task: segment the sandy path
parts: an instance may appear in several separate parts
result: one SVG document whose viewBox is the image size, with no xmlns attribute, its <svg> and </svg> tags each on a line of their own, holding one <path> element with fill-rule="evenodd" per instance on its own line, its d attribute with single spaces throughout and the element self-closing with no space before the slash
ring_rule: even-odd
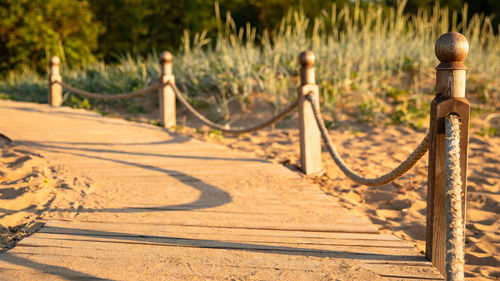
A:
<svg viewBox="0 0 500 281">
<path fill-rule="evenodd" d="M 37 225 L 34 221 L 48 211 L 57 195 L 58 202 L 66 201 L 65 205 L 79 197 L 85 184 L 77 178 L 72 178 L 63 170 L 56 170 L 42 154 L 32 147 L 13 142 L 8 137 L 0 135 L 0 232 L 0 248 L 2 252 L 14 246 L 15 242 L 37 229 Z"/>
</svg>

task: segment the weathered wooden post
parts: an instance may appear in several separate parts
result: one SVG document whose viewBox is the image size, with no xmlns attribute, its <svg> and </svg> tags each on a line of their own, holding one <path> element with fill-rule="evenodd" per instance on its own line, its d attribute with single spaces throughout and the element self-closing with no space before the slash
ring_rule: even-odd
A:
<svg viewBox="0 0 500 281">
<path fill-rule="evenodd" d="M 300 158 L 302 171 L 307 175 L 316 174 L 320 173 L 322 170 L 321 153 L 321 135 L 316 121 L 314 115 L 311 103 L 304 98 L 308 94 L 313 95 L 316 103 L 319 103 L 319 89 L 315 82 L 315 70 L 313 66 L 315 59 L 314 54 L 310 51 L 305 51 L 300 54 L 299 59 L 302 66 L 300 70 L 300 85 L 298 89 L 298 99 L 299 103 L 298 107 L 299 117 L 300 151 Z"/>
<path fill-rule="evenodd" d="M 60 74 L 60 59 L 56 56 L 52 56 L 50 59 L 50 70 L 48 98 L 48 103 L 52 106 L 59 107 L 62 103 L 62 86 L 56 82 L 61 82 L 62 78 Z"/>
<path fill-rule="evenodd" d="M 172 61 L 173 57 L 171 53 L 167 51 L 160 53 L 161 72 L 160 83 L 164 83 L 159 89 L 159 104 L 160 120 L 161 124 L 164 128 L 168 128 L 176 125 L 176 103 L 175 94 L 173 90 L 169 85 L 165 84 L 169 82 L 173 84 L 175 83 L 175 78 L 172 72 Z"/>
<path fill-rule="evenodd" d="M 465 225 L 466 181 L 469 116 L 470 106 L 465 96 L 466 68 L 463 61 L 467 55 L 469 46 L 466 38 L 459 33 L 451 32 L 443 35 L 436 41 L 435 50 L 436 56 L 441 62 L 436 68 L 436 95 L 431 105 L 428 185 L 426 241 L 426 258 L 432 261 L 433 265 L 444 275 L 446 274 L 446 211 L 445 204 L 446 200 L 445 187 L 446 182 L 445 151 L 445 117 L 453 113 L 460 117 L 460 162 L 462 185 L 461 195 L 462 199 L 462 214 L 464 229 Z"/>
</svg>

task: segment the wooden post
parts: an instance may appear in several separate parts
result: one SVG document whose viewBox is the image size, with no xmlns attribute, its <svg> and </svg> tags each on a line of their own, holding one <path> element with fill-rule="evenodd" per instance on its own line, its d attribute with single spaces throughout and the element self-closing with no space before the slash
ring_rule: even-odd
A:
<svg viewBox="0 0 500 281">
<path fill-rule="evenodd" d="M 48 98 L 48 103 L 52 106 L 59 107 L 62 103 L 62 86 L 56 82 L 62 82 L 62 78 L 60 74 L 60 59 L 56 56 L 52 56 L 50 59 L 50 70 Z"/>
<path fill-rule="evenodd" d="M 446 233 L 445 184 L 446 180 L 445 153 L 445 131 L 444 118 L 452 113 L 458 115 L 461 121 L 460 130 L 460 160 L 462 184 L 462 213 L 464 220 L 463 224 L 465 229 L 466 182 L 467 164 L 468 133 L 470 104 L 465 97 L 466 68 L 463 61 L 467 55 L 469 46 L 465 37 L 459 33 L 451 32 L 443 35 L 436 41 L 435 50 L 436 56 L 441 62 L 436 69 L 436 96 L 431 104 L 430 127 L 429 165 L 428 180 L 427 214 L 426 233 L 426 258 L 432 261 L 433 265 L 444 275 L 446 274 Z"/>
<path fill-rule="evenodd" d="M 160 53 L 161 72 L 160 83 L 164 84 L 163 86 L 159 88 L 159 106 L 160 120 L 161 124 L 164 128 L 168 128 L 176 125 L 176 104 L 175 94 L 173 90 L 170 86 L 165 84 L 168 82 L 175 83 L 175 78 L 172 73 L 172 61 L 173 57 L 171 53 L 167 51 Z"/>
<path fill-rule="evenodd" d="M 310 51 L 305 51 L 300 54 L 299 59 L 302 66 L 300 70 L 300 85 L 298 89 L 298 99 L 299 103 L 298 107 L 299 115 L 300 153 L 301 170 L 307 175 L 322 173 L 321 150 L 321 136 L 310 102 L 304 98 L 308 94 L 312 94 L 314 97 L 316 102 L 319 103 L 319 89 L 315 82 L 315 71 L 313 66 L 315 59 L 314 54 Z"/>
</svg>

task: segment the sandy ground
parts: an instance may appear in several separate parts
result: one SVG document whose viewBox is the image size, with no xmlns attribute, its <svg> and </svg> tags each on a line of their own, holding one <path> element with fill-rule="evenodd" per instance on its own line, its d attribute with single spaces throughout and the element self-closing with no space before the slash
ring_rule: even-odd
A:
<svg viewBox="0 0 500 281">
<path fill-rule="evenodd" d="M 80 190 L 88 184 L 81 182 L 81 178 L 69 174 L 61 167 L 54 167 L 40 154 L 34 149 L 11 141 L 5 136 L 0 134 L 0 235 L 0 253 L 14 246 L 16 242 L 39 228 L 40 224 L 36 223 L 36 219 L 42 218 L 50 207 L 55 205 L 74 209 L 75 202 L 83 196 Z"/>
<path fill-rule="evenodd" d="M 68 174 L 63 167 L 52 167 L 44 157 L 31 148 L 9 142 L 6 138 L 0 137 L 1 156 L 0 163 L 0 228 L 2 250 L 12 247 L 16 241 L 32 230 L 34 219 L 43 217 L 44 211 L 51 207 L 78 208 L 74 204 L 85 196 L 84 190 L 90 183 L 77 175 Z M 367 187 L 356 184 L 341 173 L 325 150 L 323 156 L 325 172 L 322 176 L 308 178 L 328 194 L 339 198 L 344 206 L 366 217 L 384 232 L 392 233 L 415 244 L 422 253 L 425 247 L 425 227 L 427 172 L 427 156 L 405 175 L 394 182 L 380 187 Z M 470 138 L 468 182 L 466 257 L 466 276 L 471 280 L 498 280 L 500 276 L 500 138 L 481 137 L 473 133 Z M 426 134 L 403 127 L 374 128 L 344 121 L 339 128 L 329 131 L 339 151 L 353 169 L 366 176 L 373 177 L 387 172 L 408 156 Z M 207 141 L 219 143 L 238 150 L 245 151 L 296 170 L 299 155 L 298 146 L 298 131 L 296 127 L 296 113 L 278 124 L 277 129 L 269 129 L 238 136 L 223 136 L 204 127 L 199 131 L 200 124 L 181 113 L 178 121 L 189 126 L 175 128 L 178 133 Z M 249 109 L 253 117 L 243 115 L 233 117 L 242 120 L 232 125 L 245 125 L 267 117 L 270 108 L 262 106 Z"/>
</svg>

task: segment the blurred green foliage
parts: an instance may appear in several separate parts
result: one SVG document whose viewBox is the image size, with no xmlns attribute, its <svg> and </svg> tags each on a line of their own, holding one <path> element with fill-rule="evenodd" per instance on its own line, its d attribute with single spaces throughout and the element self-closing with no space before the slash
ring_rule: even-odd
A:
<svg viewBox="0 0 500 281">
<path fill-rule="evenodd" d="M 126 54 L 141 55 L 149 54 L 153 50 L 177 49 L 184 29 L 188 29 L 199 32 L 205 29 L 210 30 L 215 30 L 214 0 L 198 0 L 176 1 L 152 0 L 89 0 L 90 7 L 97 18 L 106 28 L 106 32 L 99 37 L 99 47 L 97 51 L 98 56 L 106 62 L 116 62 L 122 56 Z"/>
<path fill-rule="evenodd" d="M 378 124 L 406 124 L 417 129 L 423 128 L 428 114 L 432 91 L 427 82 L 433 79 L 432 69 L 438 63 L 433 53 L 433 47 L 438 36 L 451 30 L 460 32 L 468 38 L 471 50 L 465 63 L 471 69 L 468 83 L 468 91 L 485 106 L 484 110 L 500 109 L 500 88 L 496 77 L 500 77 L 500 36 L 492 31 L 492 17 L 474 14 L 468 21 L 449 21 L 455 14 L 457 19 L 467 15 L 466 8 L 455 13 L 439 5 L 415 14 L 405 14 L 405 2 L 401 2 L 396 8 L 357 2 L 355 6 L 350 2 L 309 18 L 303 10 L 289 10 L 272 33 L 263 31 L 249 24 L 239 29 L 235 19 L 228 13 L 223 19 L 221 6 L 213 12 L 218 16 L 196 23 L 209 28 L 206 32 L 183 30 L 181 39 L 173 61 L 176 84 L 193 106 L 206 108 L 208 119 L 217 121 L 231 119 L 230 105 L 238 104 L 244 111 L 254 93 L 263 93 L 275 112 L 296 99 L 297 73 L 299 66 L 297 54 L 306 49 L 313 51 L 317 59 L 315 65 L 323 111 L 333 114 L 332 126 L 345 108 L 354 113 L 360 121 Z M 113 94 L 138 90 L 157 82 L 160 70 L 157 52 L 140 55 L 154 46 L 154 40 L 168 44 L 169 33 L 158 27 L 158 39 L 147 41 L 153 29 L 139 24 L 127 27 L 135 32 L 105 32 L 116 39 L 109 40 L 109 51 L 123 48 L 125 55 L 116 55 L 117 63 L 107 64 L 103 60 L 73 68 L 63 66 L 61 70 L 64 81 L 74 87 L 93 92 Z M 47 103 L 47 77 L 35 71 L 9 72 L 0 82 L 0 98 Z M 85 99 L 64 91 L 64 105 L 95 110 L 104 114 L 114 114 L 110 109 L 117 109 L 135 115 L 157 108 L 158 98 L 154 94 L 141 98 L 112 101 Z M 124 22 L 133 19 L 140 23 L 151 15 L 152 10 L 142 6 L 135 10 L 136 16 L 124 13 L 113 20 L 116 30 L 125 30 Z M 117 4 L 105 6 L 111 15 L 124 7 Z M 135 55 L 124 51 L 135 41 Z M 265 8 L 267 13 L 278 12 L 270 8 Z M 101 54 L 105 51 L 97 49 L 94 54 Z M 215 28 L 215 34 L 210 35 L 210 28 Z"/>
<path fill-rule="evenodd" d="M 46 71 L 48 59 L 53 55 L 60 56 L 65 67 L 74 67 L 83 66 L 98 59 L 107 63 L 119 61 L 123 55 L 145 56 L 154 51 L 158 52 L 167 49 L 175 51 L 182 45 L 181 38 L 185 30 L 189 30 L 192 40 L 196 33 L 207 32 L 206 38 L 214 38 L 220 31 L 220 23 L 229 22 L 233 24 L 230 28 L 237 30 L 249 23 L 260 35 L 268 29 L 271 40 L 279 28 L 283 18 L 290 9 L 299 10 L 308 18 L 313 19 L 322 15 L 331 13 L 333 3 L 339 8 L 345 5 L 358 5 L 363 9 L 372 4 L 395 7 L 399 5 L 404 6 L 405 12 L 415 14 L 420 9 L 431 9 L 436 2 L 452 11 L 462 11 L 464 2 L 469 4 L 469 17 L 475 13 L 494 14 L 500 15 L 500 1 L 496 0 L 370 0 L 359 0 L 359 2 L 348 0 L 265 0 L 195 0 L 175 1 L 153 0 L 0 0 L 0 77 L 5 77 L 10 70 L 33 70 L 40 73 Z M 492 20 L 492 28 L 498 29 L 498 16 Z"/>
<path fill-rule="evenodd" d="M 44 71 L 47 67 L 50 56 L 57 55 L 61 58 L 63 65 L 75 66 L 95 61 L 94 51 L 98 48 L 98 37 L 104 30 L 103 26 L 96 20 L 86 1 L 48 0 L 0 0 L 0 75 L 5 76 L 6 72 L 13 70 L 29 70 Z"/>
</svg>

